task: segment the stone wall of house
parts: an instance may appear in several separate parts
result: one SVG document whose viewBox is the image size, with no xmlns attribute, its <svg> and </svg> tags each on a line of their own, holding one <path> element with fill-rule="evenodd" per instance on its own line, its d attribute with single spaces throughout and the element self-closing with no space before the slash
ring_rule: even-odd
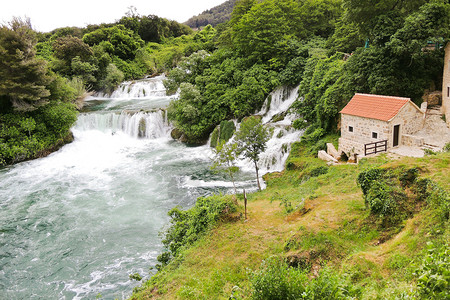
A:
<svg viewBox="0 0 450 300">
<path fill-rule="evenodd" d="M 345 152 L 347 155 L 355 153 L 360 154 L 360 156 L 364 155 L 364 144 L 365 144 L 388 139 L 389 129 L 389 123 L 379 120 L 359 117 L 350 115 L 342 114 L 341 117 L 341 137 L 339 140 L 339 152 Z M 373 138 L 371 133 L 376 133 L 378 137 Z M 353 128 L 353 132 L 349 131 L 351 126 Z"/>
<path fill-rule="evenodd" d="M 446 118 L 447 125 L 449 125 L 450 127 L 450 42 L 446 44 L 445 50 L 444 67 L 443 74 L 442 95 L 442 112 L 445 114 Z"/>
<path fill-rule="evenodd" d="M 399 145 L 405 144 L 412 146 L 420 142 L 409 136 L 403 140 L 403 136 L 413 134 L 422 129 L 425 121 L 423 112 L 412 103 L 407 103 L 393 119 L 389 122 L 373 119 L 366 118 L 343 114 L 341 116 L 341 137 L 339 140 L 339 153 L 344 152 L 348 154 L 358 153 L 360 156 L 364 155 L 364 144 L 385 140 L 388 140 L 388 148 L 393 148 L 393 134 L 395 125 L 400 125 L 399 140 Z M 373 133 L 376 133 L 376 137 L 373 137 Z M 353 131 L 349 130 L 351 126 Z"/>
<path fill-rule="evenodd" d="M 390 122 L 388 140 L 388 148 L 393 147 L 393 133 L 395 125 L 400 125 L 399 145 L 405 145 L 403 139 L 404 135 L 411 135 L 417 132 L 422 129 L 425 123 L 425 115 L 420 109 L 410 102 L 405 105 L 396 116 Z"/>
</svg>

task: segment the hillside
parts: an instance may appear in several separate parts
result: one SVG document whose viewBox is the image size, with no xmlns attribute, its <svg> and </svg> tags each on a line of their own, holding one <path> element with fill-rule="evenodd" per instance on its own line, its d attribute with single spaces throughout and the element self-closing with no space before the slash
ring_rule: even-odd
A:
<svg viewBox="0 0 450 300">
<path fill-rule="evenodd" d="M 296 144 L 287 163 L 288 169 L 280 173 L 266 175 L 267 190 L 249 195 L 248 220 L 242 218 L 243 206 L 242 195 L 239 199 L 238 211 L 228 215 L 190 247 L 184 250 L 167 266 L 136 291 L 132 299 L 323 299 L 409 299 L 445 299 L 448 295 L 448 247 L 448 194 L 444 192 L 450 188 L 449 152 L 418 159 L 409 158 L 393 159 L 384 155 L 361 161 L 360 165 L 346 164 L 328 167 L 323 162 L 308 155 L 304 146 Z M 375 215 L 366 206 L 363 194 L 357 183 L 358 174 L 371 169 L 383 170 L 391 182 L 405 180 L 405 175 L 419 171 L 419 176 L 411 186 L 405 183 L 400 189 L 406 191 L 407 198 L 397 202 L 396 211 L 387 216 Z M 427 194 L 427 199 L 422 199 L 414 186 L 431 180 L 439 186 L 439 197 L 432 196 L 431 192 Z M 435 283 L 431 277 L 440 279 L 433 292 L 425 290 Z"/>
<path fill-rule="evenodd" d="M 192 28 L 199 28 L 205 26 L 209 24 L 215 26 L 218 24 L 226 22 L 230 19 L 230 15 L 237 0 L 228 0 L 222 4 L 212 8 L 204 11 L 200 14 L 189 19 L 184 24 Z"/>
</svg>

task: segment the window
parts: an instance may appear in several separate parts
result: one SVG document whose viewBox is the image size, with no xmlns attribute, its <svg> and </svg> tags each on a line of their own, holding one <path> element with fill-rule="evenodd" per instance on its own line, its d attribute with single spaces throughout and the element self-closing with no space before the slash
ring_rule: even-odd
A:
<svg viewBox="0 0 450 300">
<path fill-rule="evenodd" d="M 353 126 L 349 126 L 348 129 L 349 132 L 353 132 L 354 131 Z"/>
<path fill-rule="evenodd" d="M 450 97 L 450 87 L 447 87 L 447 97 Z"/>
<path fill-rule="evenodd" d="M 372 138 L 377 139 L 378 137 L 378 133 L 376 132 L 372 132 Z"/>
</svg>

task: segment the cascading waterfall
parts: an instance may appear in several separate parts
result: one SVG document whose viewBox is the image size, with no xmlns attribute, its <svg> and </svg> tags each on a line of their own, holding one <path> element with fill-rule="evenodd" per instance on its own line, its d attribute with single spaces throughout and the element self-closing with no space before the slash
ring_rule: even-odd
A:
<svg viewBox="0 0 450 300">
<path fill-rule="evenodd" d="M 110 132 L 113 134 L 119 131 L 123 132 L 132 137 L 137 138 L 147 138 L 152 139 L 164 137 L 167 137 L 171 129 L 166 117 L 166 112 L 163 110 L 159 110 L 154 112 L 138 112 L 134 113 L 125 111 L 120 113 L 92 113 L 80 115 L 74 128 L 76 130 L 99 130 L 105 132 Z"/>
<path fill-rule="evenodd" d="M 118 100 L 131 99 L 136 99 L 162 97 L 166 97 L 166 92 L 165 88 L 163 84 L 164 75 L 156 77 L 143 80 L 135 81 L 130 81 L 124 82 L 110 95 L 101 92 L 93 95 L 92 98 L 99 99 L 114 99 Z"/>
<path fill-rule="evenodd" d="M 261 154 L 259 163 L 262 173 L 277 171 L 282 171 L 284 168 L 284 164 L 288 158 L 292 143 L 299 140 L 303 132 L 292 128 L 292 122 L 295 118 L 295 114 L 291 113 L 289 110 L 298 97 L 299 86 L 292 88 L 283 86 L 272 92 L 266 99 L 262 109 L 258 114 L 262 116 L 262 122 L 268 126 L 273 132 L 271 139 L 267 143 L 267 149 Z"/>
<path fill-rule="evenodd" d="M 149 268 L 157 264 L 156 257 L 163 249 L 158 233 L 169 223 L 168 211 L 176 206 L 187 208 L 194 204 L 197 197 L 231 190 L 232 186 L 225 175 L 213 173 L 210 169 L 211 150 L 208 146 L 198 147 L 189 147 L 170 138 L 170 127 L 165 110 L 171 99 L 163 93 L 162 77 L 131 83 L 125 83 L 110 97 L 102 99 L 97 94 L 87 100 L 84 113 L 79 115 L 77 123 L 72 129 L 75 140 L 49 156 L 0 169 L 0 299 L 93 299 L 101 293 L 103 299 L 127 299 L 135 286 L 141 284 L 129 279 L 130 274 L 138 273 L 148 279 Z M 255 187 L 252 174 L 240 173 L 237 183 L 248 191 Z"/>
<path fill-rule="evenodd" d="M 262 123 L 271 130 L 272 136 L 268 142 L 266 150 L 261 154 L 258 164 L 261 174 L 277 171 L 282 171 L 284 168 L 284 164 L 288 158 L 292 143 L 299 140 L 303 132 L 292 128 L 292 122 L 296 117 L 294 113 L 288 111 L 298 97 L 298 93 L 299 87 L 291 88 L 283 86 L 272 92 L 266 99 L 262 109 L 256 114 L 262 116 Z M 242 159 L 236 164 L 242 169 L 251 173 L 254 169 L 253 164 L 247 160 Z M 237 131 L 239 128 L 239 124 L 236 124 Z"/>
<path fill-rule="evenodd" d="M 288 110 L 298 97 L 299 86 L 292 88 L 294 89 L 284 86 L 278 88 L 274 91 L 267 97 L 261 110 L 256 114 L 263 116 L 262 121 L 265 124 L 271 121 L 273 117 L 283 113 L 287 113 Z M 285 125 L 291 125 L 289 122 L 289 124 L 283 123 Z"/>
</svg>

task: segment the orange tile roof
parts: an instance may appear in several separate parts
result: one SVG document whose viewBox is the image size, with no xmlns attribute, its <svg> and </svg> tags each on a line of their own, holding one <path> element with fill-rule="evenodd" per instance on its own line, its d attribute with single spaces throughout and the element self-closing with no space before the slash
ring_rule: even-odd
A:
<svg viewBox="0 0 450 300">
<path fill-rule="evenodd" d="M 355 94 L 348 104 L 340 111 L 340 113 L 385 121 L 388 121 L 397 115 L 400 110 L 404 105 L 410 101 L 410 98 L 397 97 L 377 95 L 367 94 Z"/>
</svg>

